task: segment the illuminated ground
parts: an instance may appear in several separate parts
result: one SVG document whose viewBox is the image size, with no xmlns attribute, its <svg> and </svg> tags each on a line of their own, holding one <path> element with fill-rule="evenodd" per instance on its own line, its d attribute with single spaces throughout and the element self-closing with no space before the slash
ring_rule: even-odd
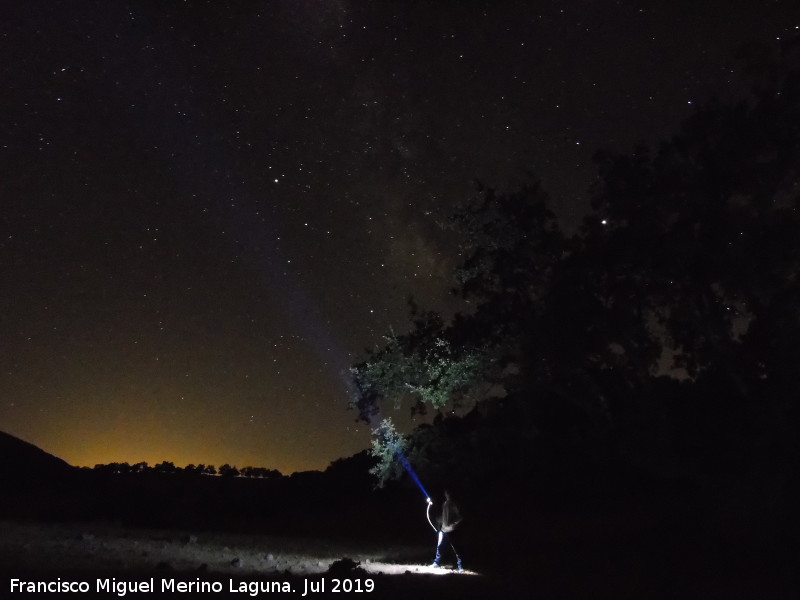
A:
<svg viewBox="0 0 800 600">
<path fill-rule="evenodd" d="M 68 571 L 159 571 L 204 572 L 240 576 L 250 574 L 267 574 L 314 575 L 326 573 L 334 562 L 346 558 L 352 559 L 367 573 L 389 575 L 419 574 L 424 575 L 476 575 L 471 571 L 457 572 L 450 566 L 435 568 L 419 563 L 419 557 L 431 552 L 430 548 L 407 546 L 381 547 L 332 543 L 318 540 L 263 536 L 184 532 L 180 533 L 155 530 L 134 530 L 107 523 L 60 524 L 20 523 L 2 522 L 0 526 L 0 568 L 7 573 L 16 570 L 42 573 Z"/>
<path fill-rule="evenodd" d="M 460 576 L 465 575 L 478 575 L 476 571 L 464 570 L 458 573 L 453 567 L 446 567 L 434 568 L 429 565 L 417 564 L 406 564 L 402 562 L 391 563 L 383 562 L 371 562 L 361 566 L 369 573 L 377 573 L 389 575 L 415 574 L 436 575 L 456 575 Z"/>
</svg>

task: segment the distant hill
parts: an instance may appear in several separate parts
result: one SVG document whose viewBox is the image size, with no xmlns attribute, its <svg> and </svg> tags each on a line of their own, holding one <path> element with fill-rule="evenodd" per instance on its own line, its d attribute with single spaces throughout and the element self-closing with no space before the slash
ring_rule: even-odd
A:
<svg viewBox="0 0 800 600">
<path fill-rule="evenodd" d="M 63 460 L 52 455 L 29 443 L 3 432 L 0 432 L 0 463 L 4 479 L 12 484 L 23 485 L 27 483 L 38 483 L 54 478 L 61 479 L 69 476 L 77 470 Z"/>
</svg>

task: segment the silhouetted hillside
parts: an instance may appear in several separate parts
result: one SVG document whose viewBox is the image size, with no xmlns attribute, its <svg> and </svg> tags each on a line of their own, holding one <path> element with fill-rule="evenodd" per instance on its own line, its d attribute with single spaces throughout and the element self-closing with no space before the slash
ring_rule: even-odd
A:
<svg viewBox="0 0 800 600">
<path fill-rule="evenodd" d="M 77 470 L 61 459 L 54 456 L 29 443 L 3 432 L 0 432 L 0 464 L 2 464 L 3 479 L 11 485 L 22 486 L 38 483 L 48 479 L 68 477 Z"/>
<path fill-rule="evenodd" d="M 78 496 L 81 485 L 79 479 L 80 472 L 77 468 L 29 443 L 14 437 L 6 433 L 0 432 L 0 495 L 0 518 L 47 519 L 69 517 L 79 512 L 75 507 L 81 507 L 81 500 Z"/>
</svg>

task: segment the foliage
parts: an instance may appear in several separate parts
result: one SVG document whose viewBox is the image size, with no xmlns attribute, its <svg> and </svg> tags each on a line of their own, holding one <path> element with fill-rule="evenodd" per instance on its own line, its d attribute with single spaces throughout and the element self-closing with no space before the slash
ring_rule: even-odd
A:
<svg viewBox="0 0 800 600">
<path fill-rule="evenodd" d="M 377 487 L 383 487 L 386 481 L 397 478 L 402 472 L 402 468 L 397 458 L 404 455 L 407 447 L 407 441 L 396 429 L 390 418 L 384 418 L 373 432 L 373 437 L 369 454 L 378 460 L 376 465 L 370 469 L 370 474 L 374 475 L 377 481 Z"/>
<path fill-rule="evenodd" d="M 370 356 L 367 361 L 350 369 L 359 392 L 358 405 L 363 417 L 376 412 L 377 404 L 371 400 L 379 397 L 391 399 L 397 408 L 405 397 L 413 396 L 422 404 L 428 404 L 435 409 L 440 409 L 451 401 L 457 403 L 469 398 L 469 393 L 480 381 L 490 357 L 482 349 L 458 347 L 443 333 L 443 324 L 438 316 L 431 313 L 417 321 L 415 333 L 404 336 L 389 335 L 385 347 Z"/>
<path fill-rule="evenodd" d="M 227 478 L 231 478 L 239 476 L 240 472 L 237 468 L 226 463 L 219 467 L 218 472 L 220 476 Z"/>
<path fill-rule="evenodd" d="M 788 423 L 798 420 L 800 324 L 800 45 L 788 42 L 774 59 L 750 101 L 731 106 L 711 102 L 685 123 L 681 131 L 652 150 L 640 146 L 627 154 L 598 153 L 599 178 L 591 193 L 593 210 L 572 238 L 561 232 L 538 183 L 506 195 L 480 187 L 478 196 L 457 212 L 448 225 L 461 234 L 463 260 L 456 272 L 454 294 L 465 302 L 464 309 L 450 322 L 412 306 L 413 328 L 408 334 L 387 336 L 385 345 L 352 369 L 357 405 L 363 417 L 374 415 L 385 401 L 397 405 L 408 397 L 436 410 L 465 398 L 483 398 L 487 384 L 501 386 L 511 398 L 529 403 L 532 421 L 545 439 L 585 445 L 587 454 L 608 452 L 634 460 L 649 454 L 676 460 L 704 448 L 700 463 L 719 465 L 709 458 L 755 456 L 783 447 L 782 462 L 799 453 Z M 687 434 L 686 422 L 708 423 L 708 429 Z M 392 458 L 383 442 L 378 443 L 375 456 Z M 661 379 L 668 373 L 684 381 L 675 387 Z"/>
<path fill-rule="evenodd" d="M 172 462 L 168 461 L 163 461 L 153 467 L 153 471 L 157 473 L 171 474 L 176 473 L 179 469 Z"/>
<path fill-rule="evenodd" d="M 94 470 L 98 472 L 114 474 L 135 474 L 153 472 L 165 474 L 210 475 L 217 475 L 218 472 L 214 465 L 197 464 L 199 465 L 189 464 L 183 468 L 175 466 L 172 462 L 164 461 L 152 467 L 145 462 L 141 462 L 131 465 L 127 463 L 96 464 Z M 272 479 L 280 479 L 282 475 L 279 470 L 248 466 L 241 469 L 226 464 L 219 467 L 219 475 L 231 477 L 237 477 Z"/>
</svg>

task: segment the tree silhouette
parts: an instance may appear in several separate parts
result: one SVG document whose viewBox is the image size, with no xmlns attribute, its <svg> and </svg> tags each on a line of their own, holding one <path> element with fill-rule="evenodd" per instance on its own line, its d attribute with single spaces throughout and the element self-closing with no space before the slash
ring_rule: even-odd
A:
<svg viewBox="0 0 800 600">
<path fill-rule="evenodd" d="M 168 474 L 172 474 L 177 473 L 179 469 L 173 463 L 169 461 L 163 461 L 153 467 L 153 471 L 157 473 Z"/>
<path fill-rule="evenodd" d="M 477 197 L 458 212 L 449 225 L 461 234 L 463 262 L 457 271 L 455 293 L 466 306 L 451 322 L 413 307 L 414 326 L 408 334 L 387 336 L 387 344 L 351 369 L 360 416 L 370 418 L 381 404 L 411 400 L 437 409 L 465 397 L 485 397 L 488 383 L 514 407 L 518 433 L 535 430 L 554 444 L 587 445 L 586 456 L 625 456 L 632 461 L 649 452 L 689 464 L 697 458 L 711 471 L 727 460 L 731 465 L 780 456 L 777 462 L 789 464 L 799 454 L 793 430 L 798 421 L 800 334 L 800 76 L 797 41 L 784 43 L 751 99 L 731 106 L 714 102 L 698 111 L 675 136 L 651 150 L 641 146 L 626 154 L 597 153 L 599 176 L 592 193 L 593 211 L 571 238 L 561 232 L 538 183 L 505 195 L 482 187 Z M 666 372 L 684 381 L 664 380 Z"/>
<path fill-rule="evenodd" d="M 225 477 L 235 477 L 239 475 L 239 470 L 234 466 L 232 466 L 226 463 L 219 467 L 219 475 Z"/>
</svg>

